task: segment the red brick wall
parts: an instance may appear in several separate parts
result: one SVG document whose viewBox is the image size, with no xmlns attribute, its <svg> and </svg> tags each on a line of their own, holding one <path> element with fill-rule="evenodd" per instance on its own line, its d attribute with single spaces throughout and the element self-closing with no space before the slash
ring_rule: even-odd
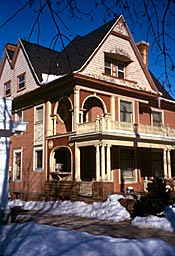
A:
<svg viewBox="0 0 175 256">
<path fill-rule="evenodd" d="M 171 128 L 175 128 L 175 112 L 170 111 L 166 110 L 164 112 L 164 121 L 165 125 L 169 126 Z"/>
<path fill-rule="evenodd" d="M 27 121 L 28 123 L 26 131 L 21 135 L 13 135 L 11 138 L 11 144 L 10 161 L 10 165 L 13 170 L 13 149 L 22 148 L 22 181 L 20 182 L 13 182 L 12 177 L 11 179 L 10 185 L 11 191 L 22 191 L 26 193 L 34 192 L 35 193 L 42 193 L 43 191 L 43 187 L 45 180 L 45 171 L 33 171 L 33 147 L 34 133 L 33 122 L 34 118 L 34 114 L 33 107 L 29 109 L 25 110 L 23 114 L 23 121 Z M 10 176 L 13 177 L 13 173 Z"/>
<path fill-rule="evenodd" d="M 139 122 L 140 124 L 151 125 L 151 121 L 150 108 L 149 106 L 143 104 L 139 104 Z"/>
</svg>

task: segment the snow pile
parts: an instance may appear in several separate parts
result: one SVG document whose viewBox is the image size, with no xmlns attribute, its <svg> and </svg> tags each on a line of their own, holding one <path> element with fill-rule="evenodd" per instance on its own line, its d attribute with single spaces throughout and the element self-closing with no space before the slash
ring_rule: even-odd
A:
<svg viewBox="0 0 175 256">
<path fill-rule="evenodd" d="M 74 202 L 68 201 L 44 202 L 26 202 L 18 200 L 15 200 L 9 203 L 9 207 L 20 206 L 25 210 L 37 210 L 41 211 L 46 212 L 49 214 L 58 215 L 69 215 L 85 217 L 101 219 L 106 220 L 110 220 L 118 222 L 130 219 L 130 215 L 128 211 L 120 204 L 118 200 L 124 196 L 118 195 L 110 195 L 106 201 L 104 202 L 95 202 L 91 204 L 87 204 L 83 202 L 78 201 Z"/>
<path fill-rule="evenodd" d="M 4 256 L 17 256 L 21 255 L 34 256 L 53 256 L 57 255 L 72 256 L 108 256 L 106 255 L 115 256 L 152 256 L 175 256 L 175 247 L 159 239 L 136 239 L 113 238 L 106 236 L 99 236 L 93 235 L 83 232 L 72 231 L 62 227 L 56 227 L 45 225 L 39 225 L 32 222 L 23 224 L 19 225 L 14 224 L 8 226 L 0 227 L 0 253 Z"/>
<path fill-rule="evenodd" d="M 135 226 L 150 228 L 155 228 L 164 230 L 174 232 L 175 230 L 175 208 L 169 207 L 171 206 L 166 206 L 164 213 L 165 217 L 150 216 L 144 217 L 136 217 L 132 220 L 131 224 Z"/>
</svg>

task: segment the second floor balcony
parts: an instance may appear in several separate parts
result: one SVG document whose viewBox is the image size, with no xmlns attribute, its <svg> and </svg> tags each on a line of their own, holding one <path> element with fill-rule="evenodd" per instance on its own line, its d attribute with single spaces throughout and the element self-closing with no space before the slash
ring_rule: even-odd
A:
<svg viewBox="0 0 175 256">
<path fill-rule="evenodd" d="M 164 125 L 158 126 L 147 125 L 132 123 L 126 122 L 112 121 L 110 116 L 106 115 L 105 117 L 97 117 L 96 120 L 79 124 L 77 126 L 77 134 L 97 133 L 102 132 L 100 133 L 104 133 L 119 135 L 124 136 L 131 137 L 135 136 L 150 139 L 148 138 L 155 139 L 159 139 L 163 138 L 166 140 L 175 140 L 175 127 L 174 129 Z"/>
</svg>

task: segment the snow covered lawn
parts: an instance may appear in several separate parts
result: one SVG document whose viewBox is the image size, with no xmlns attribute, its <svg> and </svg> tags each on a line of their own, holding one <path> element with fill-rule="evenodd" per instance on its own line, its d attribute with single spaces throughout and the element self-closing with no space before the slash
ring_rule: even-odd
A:
<svg viewBox="0 0 175 256">
<path fill-rule="evenodd" d="M 101 236 L 91 235 L 84 232 L 79 232 L 73 231 L 60 227 L 56 227 L 45 225 L 39 225 L 32 222 L 23 224 L 13 225 L 2 227 L 0 233 L 1 233 L 0 254 L 4 256 L 41 256 L 78 256 L 147 256 L 175 256 L 175 247 L 159 239 L 144 239 L 132 240 L 121 238 L 113 238 L 106 236 Z"/>
<path fill-rule="evenodd" d="M 76 255 L 89 256 L 104 256 L 106 255 L 115 256 L 175 256 L 175 247 L 159 239 L 152 238 L 144 239 L 136 239 L 114 238 L 106 236 L 99 236 L 88 234 L 84 232 L 80 232 L 72 231 L 62 227 L 55 227 L 47 225 L 41 225 L 31 222 L 21 224 L 13 224 L 0 227 L 0 256 L 18 256 L 22 255 L 31 256 L 40 255 L 44 256 L 57 255 L 62 256 L 60 255 L 72 256 Z M 10 202 L 8 207 L 20 206 L 26 210 L 35 210 L 52 215 L 65 215 L 63 214 L 101 219 L 104 220 L 112 220 L 117 222 L 130 219 L 130 215 L 123 206 L 122 207 L 118 200 L 123 196 L 111 195 L 105 202 L 101 202 L 90 204 L 86 204 L 83 202 L 60 201 L 56 202 L 27 202 L 16 200 Z M 132 225 L 137 225 L 143 227 L 152 227 L 170 231 L 173 232 L 175 229 L 175 209 L 167 206 L 164 217 L 149 216 L 144 218 L 137 217 L 132 221 Z"/>
</svg>

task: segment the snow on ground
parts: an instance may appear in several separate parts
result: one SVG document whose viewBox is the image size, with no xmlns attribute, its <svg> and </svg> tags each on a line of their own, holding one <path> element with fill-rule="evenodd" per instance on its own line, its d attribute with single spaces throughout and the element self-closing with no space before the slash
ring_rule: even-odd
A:
<svg viewBox="0 0 175 256">
<path fill-rule="evenodd" d="M 29 222 L 24 224 L 13 224 L 0 227 L 0 256 L 17 256 L 22 255 L 31 256 L 60 255 L 73 256 L 77 255 L 81 256 L 104 256 L 108 255 L 113 256 L 163 256 L 175 256 L 175 247 L 159 239 L 152 238 L 146 239 L 135 239 L 113 238 L 106 236 L 97 236 L 81 232 L 72 231 L 62 227 L 56 227 L 36 224 L 32 222 Z M 130 215 L 126 210 L 118 201 L 122 196 L 116 195 L 112 195 L 104 202 L 96 202 L 92 204 L 86 204 L 83 202 L 60 201 L 54 202 L 27 202 L 16 200 L 9 202 L 9 207 L 20 206 L 26 210 L 37 210 L 44 213 L 56 215 L 65 214 L 72 215 L 117 221 L 122 221 L 130 219 Z M 164 217 L 149 216 L 144 218 L 137 217 L 132 221 L 132 225 L 137 225 L 143 227 L 152 227 L 170 231 L 173 232 L 175 229 L 175 209 L 167 206 Z"/>
<path fill-rule="evenodd" d="M 155 228 L 164 230 L 168 231 L 175 232 L 175 208 L 174 208 L 171 206 L 166 206 L 164 213 L 165 217 L 149 216 L 145 217 L 136 217 L 133 219 L 131 224 L 135 226 L 143 227 L 148 228 Z"/>
<path fill-rule="evenodd" d="M 83 232 L 78 232 L 69 230 L 62 227 L 55 227 L 47 225 L 40 225 L 32 222 L 18 225 L 14 224 L 0 228 L 1 243 L 0 244 L 0 255 L 7 256 L 19 256 L 23 255 L 28 256 L 77 256 L 126 256 L 175 256 L 175 247 L 159 239 L 141 239 L 133 240 L 135 239 L 113 238 L 106 236 L 99 236 L 93 235 Z"/>
<path fill-rule="evenodd" d="M 57 215 L 65 215 L 63 214 L 77 216 L 94 218 L 101 219 L 106 219 L 116 221 L 123 221 L 129 219 L 130 219 L 130 215 L 126 209 L 120 204 L 118 200 L 124 196 L 120 195 L 110 195 L 106 201 L 104 202 L 95 202 L 92 204 L 87 204 L 83 202 L 78 201 L 74 202 L 68 201 L 44 202 L 26 202 L 18 200 L 15 200 L 9 203 L 9 207 L 16 206 L 21 206 L 23 209 L 28 210 L 37 210 L 45 212 L 50 214 Z"/>
</svg>

